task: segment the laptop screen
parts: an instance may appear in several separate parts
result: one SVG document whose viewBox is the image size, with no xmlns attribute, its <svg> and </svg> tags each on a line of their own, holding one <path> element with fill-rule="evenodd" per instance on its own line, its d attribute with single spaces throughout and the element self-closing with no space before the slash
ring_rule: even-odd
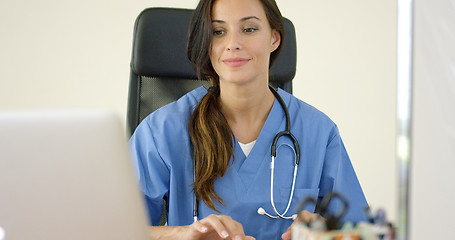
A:
<svg viewBox="0 0 455 240">
<path fill-rule="evenodd" d="M 105 111 L 39 111 L 17 112 L 0 112 L 0 226 L 3 230 L 6 239 L 147 239 L 147 221 L 143 200 L 139 190 L 129 156 L 126 136 L 119 120 L 114 114 Z"/>
</svg>

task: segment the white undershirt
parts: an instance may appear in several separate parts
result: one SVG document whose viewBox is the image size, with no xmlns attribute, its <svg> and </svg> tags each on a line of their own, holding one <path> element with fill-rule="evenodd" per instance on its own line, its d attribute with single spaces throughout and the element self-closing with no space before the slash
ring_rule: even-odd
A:
<svg viewBox="0 0 455 240">
<path fill-rule="evenodd" d="M 252 149 L 256 141 L 255 139 L 254 141 L 253 141 L 249 143 L 244 144 L 240 142 L 239 143 L 240 146 L 246 157 L 248 156 Z"/>
</svg>

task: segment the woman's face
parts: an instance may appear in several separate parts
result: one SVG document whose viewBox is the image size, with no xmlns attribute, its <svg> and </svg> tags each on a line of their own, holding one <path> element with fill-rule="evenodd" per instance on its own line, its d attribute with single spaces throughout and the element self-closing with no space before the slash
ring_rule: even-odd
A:
<svg viewBox="0 0 455 240">
<path fill-rule="evenodd" d="M 281 38 L 277 31 L 271 29 L 262 4 L 259 0 L 216 0 L 213 5 L 212 10 L 212 16 L 213 38 L 210 54 L 210 59 L 213 66 L 220 79 L 220 85 L 224 82 L 243 84 L 253 81 L 268 81 L 269 61 L 271 53 L 279 46 Z"/>
</svg>

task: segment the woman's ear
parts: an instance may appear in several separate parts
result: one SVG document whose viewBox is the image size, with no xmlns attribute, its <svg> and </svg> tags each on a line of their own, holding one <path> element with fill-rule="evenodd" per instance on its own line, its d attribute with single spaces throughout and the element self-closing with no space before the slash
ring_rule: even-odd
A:
<svg viewBox="0 0 455 240">
<path fill-rule="evenodd" d="M 281 36 L 279 32 L 276 29 L 272 29 L 271 46 L 271 52 L 275 51 L 279 46 L 281 43 Z"/>
</svg>

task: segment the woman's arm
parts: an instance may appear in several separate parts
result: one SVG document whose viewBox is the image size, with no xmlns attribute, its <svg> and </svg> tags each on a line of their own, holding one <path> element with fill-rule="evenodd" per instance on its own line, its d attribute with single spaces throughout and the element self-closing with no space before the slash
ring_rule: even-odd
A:
<svg viewBox="0 0 455 240">
<path fill-rule="evenodd" d="M 228 216 L 222 215 L 215 215 L 213 214 L 188 226 L 150 226 L 150 235 L 152 240 L 166 239 L 167 240 L 178 239 L 197 240 L 219 240 L 223 239 L 240 240 L 253 240 L 256 238 L 245 236 L 242 225 Z"/>
<path fill-rule="evenodd" d="M 173 240 L 174 239 L 182 239 L 180 236 L 182 235 L 185 230 L 184 231 L 185 226 L 151 226 L 149 227 L 150 239 L 154 240 L 165 239 Z"/>
</svg>

